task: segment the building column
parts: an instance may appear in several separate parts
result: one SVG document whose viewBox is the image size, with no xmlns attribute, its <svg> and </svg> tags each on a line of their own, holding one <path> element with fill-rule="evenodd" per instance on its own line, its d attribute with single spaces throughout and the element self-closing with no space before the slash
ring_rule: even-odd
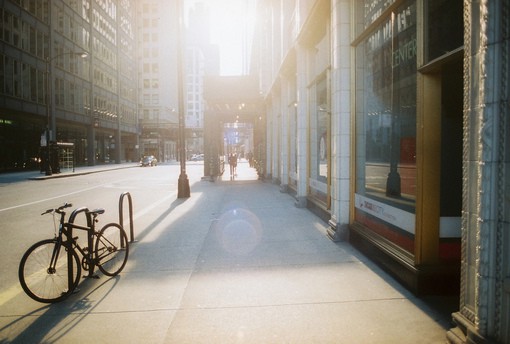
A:
<svg viewBox="0 0 510 344">
<path fill-rule="evenodd" d="M 274 128 L 273 122 L 274 120 L 274 115 L 272 105 L 271 105 L 273 100 L 270 94 L 271 100 L 271 104 L 267 107 L 266 128 L 266 147 L 265 145 L 266 155 L 265 178 L 271 180 L 273 175 L 272 174 L 274 161 L 273 156 L 273 146 L 275 145 L 273 132 Z"/>
<path fill-rule="evenodd" d="M 350 83 L 350 57 L 351 51 L 350 42 L 350 28 L 349 15 L 350 11 L 349 0 L 332 0 L 331 7 L 331 47 L 331 61 L 332 65 L 331 80 L 331 161 L 332 165 L 331 172 L 331 218 L 329 222 L 328 236 L 335 241 L 343 241 L 348 239 L 349 227 L 350 195 L 351 120 Z"/>
<path fill-rule="evenodd" d="M 87 128 L 87 160 L 88 166 L 95 166 L 96 164 L 95 149 L 95 130 L 94 125 L 89 125 Z"/>
<path fill-rule="evenodd" d="M 452 315 L 457 327 L 449 331 L 447 336 L 450 343 L 510 343 L 510 265 L 508 253 L 510 249 L 510 204 L 508 197 L 510 186 L 508 179 L 510 168 L 509 109 L 508 105 L 510 72 L 509 54 L 510 46 L 510 3 L 504 0 L 493 1 L 465 1 L 465 31 L 464 84 L 464 157 L 463 164 L 464 176 L 462 220 L 462 244 L 460 310 Z"/>
<path fill-rule="evenodd" d="M 114 152 L 115 156 L 115 163 L 117 164 L 121 164 L 122 160 L 122 136 L 121 127 L 120 116 L 119 114 L 118 122 L 118 126 L 116 131 L 115 140 L 115 148 Z"/>
<path fill-rule="evenodd" d="M 307 80 L 306 76 L 307 66 L 307 51 L 303 46 L 299 45 L 296 48 L 297 69 L 296 81 L 297 87 L 297 109 L 297 166 L 297 192 L 295 205 L 298 207 L 307 207 L 307 193 L 308 163 L 307 151 L 308 143 L 308 123 Z"/>
<path fill-rule="evenodd" d="M 289 117 L 288 102 L 289 104 L 288 95 L 288 80 L 282 77 L 281 82 L 281 90 L 280 94 L 281 98 L 280 105 L 281 120 L 280 125 L 280 183 L 280 192 L 287 192 L 288 188 L 289 174 Z"/>
<path fill-rule="evenodd" d="M 272 143 L 273 141 L 272 150 L 272 171 L 271 169 L 272 182 L 276 184 L 280 184 L 280 158 L 281 137 L 282 137 L 280 129 L 281 119 L 280 105 L 281 101 L 279 93 L 273 93 L 272 102 Z"/>
</svg>

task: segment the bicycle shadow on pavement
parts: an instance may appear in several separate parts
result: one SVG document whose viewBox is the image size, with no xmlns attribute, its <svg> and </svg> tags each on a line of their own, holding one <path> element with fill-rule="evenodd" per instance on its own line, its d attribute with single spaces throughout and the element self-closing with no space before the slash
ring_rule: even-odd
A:
<svg viewBox="0 0 510 344">
<path fill-rule="evenodd" d="M 57 342 L 61 339 L 97 308 L 108 296 L 113 291 L 120 280 L 121 275 L 104 279 L 99 284 L 93 282 L 100 280 L 93 278 L 85 278 L 78 286 L 74 293 L 64 300 L 60 302 L 46 305 L 36 309 L 27 314 L 19 317 L 0 329 L 1 332 L 15 325 L 31 318 L 35 318 L 35 320 L 29 324 L 11 341 L 7 341 L 4 343 L 30 343 Z M 91 300 L 91 296 L 102 294 L 98 299 Z"/>
<path fill-rule="evenodd" d="M 23 315 L 13 315 L 14 319 L 0 328 L 0 344 L 9 343 L 24 343 L 57 342 L 68 334 L 89 316 L 99 312 L 94 313 L 112 293 L 118 285 L 126 271 L 126 266 L 123 272 L 114 277 L 105 276 L 99 271 L 94 272 L 100 279 L 86 277 L 87 271 L 83 271 L 82 280 L 73 294 L 63 301 L 52 304 L 40 304 L 41 306 L 34 309 L 34 304 L 38 303 L 30 299 L 23 293 L 18 294 L 19 298 L 23 297 L 28 299 L 24 309 L 30 309 L 26 312 L 18 307 L 12 307 Z M 188 199 L 174 199 L 166 211 L 162 213 L 135 238 L 135 242 L 130 244 L 130 254 L 128 258 L 128 262 L 136 256 L 132 253 L 138 241 L 142 241 L 161 222 Z M 16 304 L 17 297 L 11 301 Z"/>
</svg>

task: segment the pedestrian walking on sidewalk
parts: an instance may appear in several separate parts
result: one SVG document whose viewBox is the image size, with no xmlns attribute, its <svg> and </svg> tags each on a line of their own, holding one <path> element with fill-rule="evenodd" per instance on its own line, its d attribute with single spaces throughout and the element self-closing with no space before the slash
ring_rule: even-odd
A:
<svg viewBox="0 0 510 344">
<path fill-rule="evenodd" d="M 235 176 L 236 175 L 237 161 L 237 155 L 233 153 L 231 153 L 229 157 L 230 173 L 231 176 Z"/>
</svg>

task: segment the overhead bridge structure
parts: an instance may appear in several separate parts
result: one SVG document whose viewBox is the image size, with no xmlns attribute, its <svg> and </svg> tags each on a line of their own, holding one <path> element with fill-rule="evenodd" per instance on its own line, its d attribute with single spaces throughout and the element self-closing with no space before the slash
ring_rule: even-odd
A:
<svg viewBox="0 0 510 344">
<path fill-rule="evenodd" d="M 265 153 L 265 115 L 263 100 L 259 92 L 258 78 L 250 76 L 206 76 L 204 82 L 204 99 L 205 103 L 204 124 L 204 177 L 214 179 L 223 173 L 228 154 L 236 154 L 243 157 L 250 152 L 254 155 L 259 174 L 263 174 Z"/>
</svg>

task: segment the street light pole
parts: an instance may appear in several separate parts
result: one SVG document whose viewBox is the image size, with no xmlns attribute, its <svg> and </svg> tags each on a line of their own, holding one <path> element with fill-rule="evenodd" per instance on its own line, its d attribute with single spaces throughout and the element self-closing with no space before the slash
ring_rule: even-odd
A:
<svg viewBox="0 0 510 344">
<path fill-rule="evenodd" d="M 85 52 L 66 52 L 53 57 L 48 56 L 46 59 L 46 114 L 47 118 L 46 139 L 47 154 L 46 161 L 46 166 L 45 175 L 52 175 L 53 173 L 51 165 L 51 149 L 50 142 L 56 141 L 56 117 L 54 104 L 52 100 L 53 94 L 53 84 L 52 77 L 53 73 L 52 66 L 53 60 L 64 55 L 77 55 L 82 58 L 86 58 L 89 54 Z"/>
<path fill-rule="evenodd" d="M 178 198 L 186 198 L 190 197 L 190 190 L 189 181 L 186 172 L 186 148 L 185 139 L 184 120 L 185 122 L 184 113 L 184 105 L 183 60 L 184 51 L 183 36 L 184 30 L 182 0 L 178 0 L 177 3 L 178 26 L 177 31 L 177 69 L 178 97 L 179 123 L 179 149 L 180 171 L 178 182 Z"/>
<path fill-rule="evenodd" d="M 50 143 L 51 137 L 50 130 L 51 126 L 50 105 L 52 95 L 50 89 L 51 82 L 50 81 L 50 66 L 51 60 L 48 56 L 46 59 L 46 106 L 47 124 L 45 133 L 46 141 L 46 148 L 47 148 L 45 161 L 46 161 L 45 175 L 52 175 L 51 158 L 51 150 Z"/>
</svg>

